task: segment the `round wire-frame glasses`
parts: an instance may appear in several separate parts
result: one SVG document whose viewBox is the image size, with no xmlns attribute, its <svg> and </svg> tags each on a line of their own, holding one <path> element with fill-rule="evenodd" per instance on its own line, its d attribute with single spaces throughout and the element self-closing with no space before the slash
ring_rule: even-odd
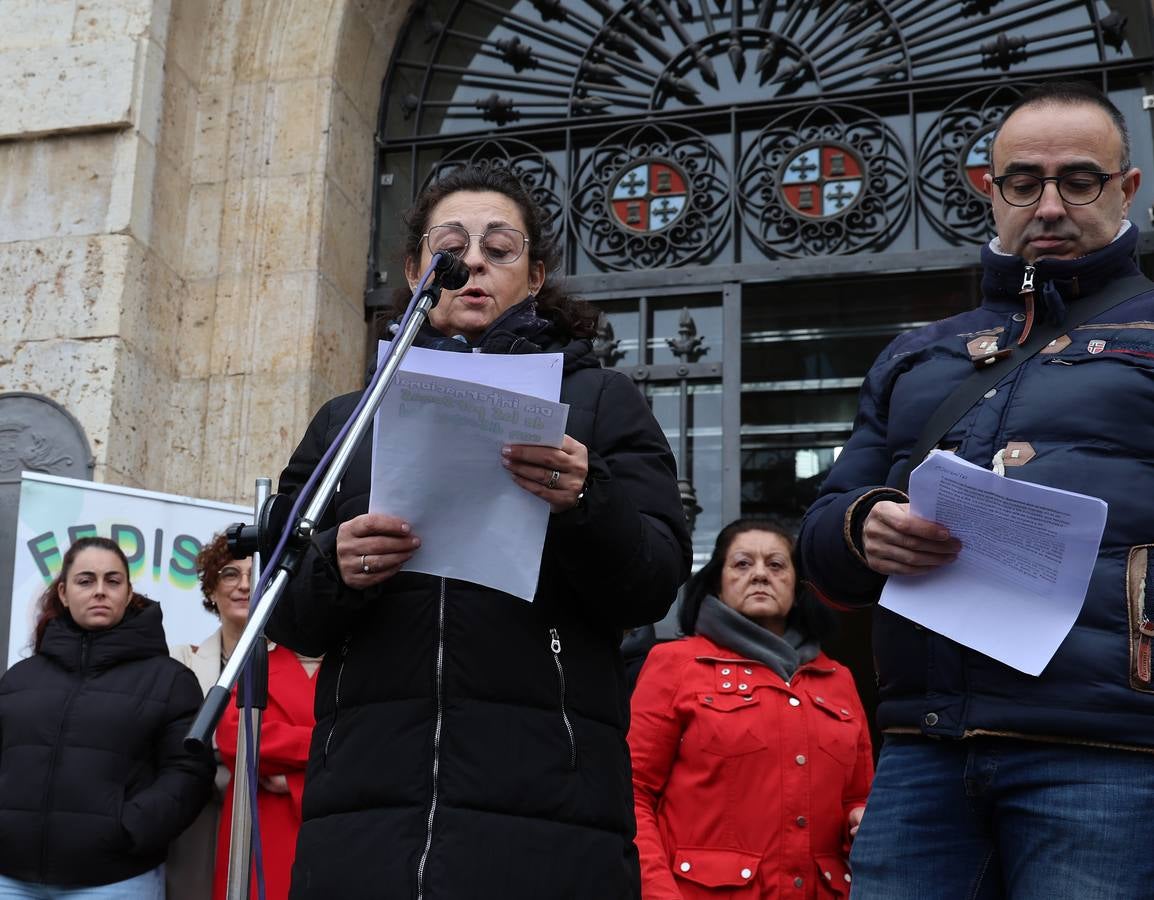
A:
<svg viewBox="0 0 1154 900">
<path fill-rule="evenodd" d="M 433 226 L 422 236 L 431 253 L 445 252 L 462 259 L 467 253 L 472 240 L 477 237 L 483 257 L 491 263 L 502 265 L 513 263 L 520 258 L 529 242 L 528 237 L 518 229 L 508 226 L 490 228 L 480 234 L 468 232 L 463 226 L 446 224 Z"/>
</svg>

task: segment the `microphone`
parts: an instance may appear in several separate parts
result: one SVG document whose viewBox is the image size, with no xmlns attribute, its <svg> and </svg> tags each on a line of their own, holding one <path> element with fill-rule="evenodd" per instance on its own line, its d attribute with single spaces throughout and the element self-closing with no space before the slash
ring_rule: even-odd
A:
<svg viewBox="0 0 1154 900">
<path fill-rule="evenodd" d="M 450 253 L 444 252 L 439 252 L 434 268 L 440 276 L 440 282 L 443 289 L 452 290 L 457 290 L 465 286 L 471 277 L 471 273 L 466 265 L 462 260 Z"/>
</svg>

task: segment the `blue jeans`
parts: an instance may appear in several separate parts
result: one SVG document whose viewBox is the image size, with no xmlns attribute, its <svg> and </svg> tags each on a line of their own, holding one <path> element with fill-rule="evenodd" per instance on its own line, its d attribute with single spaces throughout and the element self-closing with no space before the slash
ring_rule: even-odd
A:
<svg viewBox="0 0 1154 900">
<path fill-rule="evenodd" d="M 59 887 L 18 881 L 0 875 L 0 900 L 165 900 L 164 866 L 162 865 L 139 876 L 115 883 L 91 887 Z"/>
<path fill-rule="evenodd" d="M 940 741 L 913 736 L 886 736 L 865 815 L 851 852 L 852 900 L 1137 900 L 1154 896 L 1154 754 L 993 737 Z"/>
</svg>

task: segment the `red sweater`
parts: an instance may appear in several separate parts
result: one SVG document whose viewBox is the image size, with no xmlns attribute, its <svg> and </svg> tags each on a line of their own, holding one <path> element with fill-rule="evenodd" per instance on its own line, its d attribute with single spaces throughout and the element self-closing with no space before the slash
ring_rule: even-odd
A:
<svg viewBox="0 0 1154 900">
<path fill-rule="evenodd" d="M 717 888 L 744 888 L 741 898 L 807 898 L 848 896 L 848 817 L 850 810 L 864 805 L 874 770 L 867 722 L 849 670 L 822 654 L 798 670 L 788 684 L 765 665 L 743 659 L 701 636 L 656 646 L 649 655 L 632 698 L 632 723 L 629 733 L 644 900 L 692 900 L 718 897 Z"/>
</svg>

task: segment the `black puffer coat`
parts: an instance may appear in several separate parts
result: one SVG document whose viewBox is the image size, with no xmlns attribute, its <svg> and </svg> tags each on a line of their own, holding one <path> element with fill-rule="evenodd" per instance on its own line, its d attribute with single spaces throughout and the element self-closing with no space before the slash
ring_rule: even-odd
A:
<svg viewBox="0 0 1154 900">
<path fill-rule="evenodd" d="M 132 878 L 163 864 L 169 843 L 191 823 L 210 795 L 215 770 L 210 758 L 189 756 L 181 744 L 203 697 L 193 672 L 168 656 L 159 605 L 150 601 L 143 609 L 129 609 L 122 623 L 105 631 L 82 631 L 67 615 L 49 623 L 38 654 L 13 666 L 0 681 L 0 874 L 21 881 L 66 886 L 96 886 Z"/>
<path fill-rule="evenodd" d="M 273 618 L 269 636 L 303 652 L 326 655 L 317 683 L 317 719 L 304 797 L 304 819 L 294 869 L 293 898 L 396 898 L 430 900 L 620 900 L 640 896 L 626 733 L 628 710 L 619 644 L 623 628 L 662 618 L 688 570 L 690 547 L 669 448 L 642 397 L 626 376 L 599 368 L 588 341 L 550 345 L 548 333 L 535 335 L 529 349 L 563 350 L 566 358 L 560 400 L 571 404 L 567 432 L 590 450 L 588 490 L 582 507 L 550 518 L 537 593 L 533 603 L 470 583 L 404 572 L 371 591 L 344 588 L 326 556 L 335 553 L 336 525 L 367 511 L 370 441 L 362 443 L 299 574 Z M 281 490 L 295 494 L 359 398 L 349 394 L 323 406 L 282 476 Z M 480 346 L 525 349 L 524 343 L 483 339 Z M 490 329 L 489 338 L 502 332 L 503 317 Z"/>
</svg>

